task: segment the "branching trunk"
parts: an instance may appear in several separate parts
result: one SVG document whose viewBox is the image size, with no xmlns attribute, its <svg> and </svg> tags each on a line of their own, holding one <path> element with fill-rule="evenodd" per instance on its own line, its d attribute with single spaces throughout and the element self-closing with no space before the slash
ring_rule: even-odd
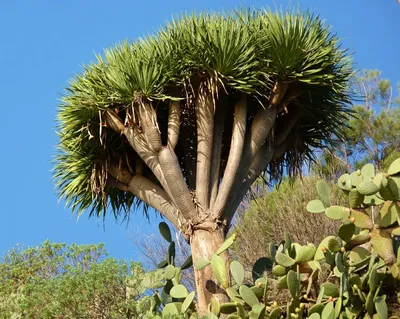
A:
<svg viewBox="0 0 400 319">
<path fill-rule="evenodd" d="M 140 111 L 140 115 L 141 123 L 145 138 L 146 139 L 151 150 L 156 153 L 160 151 L 162 147 L 161 137 L 157 123 L 157 116 L 155 111 L 152 105 L 149 101 L 144 100 L 140 105 L 139 109 Z"/>
<path fill-rule="evenodd" d="M 270 106 L 273 107 L 277 107 L 280 103 L 285 95 L 288 88 L 288 84 L 283 82 L 276 82 L 273 89 L 273 93 L 270 100 Z"/>
<path fill-rule="evenodd" d="M 233 186 L 234 179 L 240 164 L 245 138 L 246 128 L 246 108 L 247 104 L 245 95 L 242 95 L 239 101 L 236 103 L 234 111 L 234 119 L 231 142 L 231 146 L 225 171 L 219 190 L 213 211 L 216 217 L 221 216 L 224 211 L 227 204 L 227 200 Z"/>
<path fill-rule="evenodd" d="M 157 154 L 148 148 L 148 145 L 144 136 L 142 132 L 139 131 L 138 127 L 133 126 L 125 129 L 125 135 L 128 141 L 132 147 L 137 153 L 146 165 L 149 167 L 160 183 L 170 196 L 172 197 L 167 184 L 159 162 Z"/>
<path fill-rule="evenodd" d="M 156 177 L 164 187 L 165 181 L 158 162 L 157 154 L 148 147 L 148 143 L 143 133 L 139 129 L 138 127 L 134 125 L 129 127 L 125 127 L 123 123 L 116 113 L 110 110 L 108 110 L 105 114 L 106 123 L 110 128 L 119 133 L 125 135 L 128 141 L 131 146 L 144 162 L 153 172 Z"/>
<path fill-rule="evenodd" d="M 160 187 L 146 178 L 145 177 L 136 175 L 137 176 L 133 176 L 129 184 L 129 189 L 133 194 L 144 202 L 158 211 L 174 225 L 179 230 L 182 223 L 182 220 L 178 217 L 177 210 L 171 202 L 170 203 L 169 197 L 165 191 Z"/>
<path fill-rule="evenodd" d="M 227 220 L 229 224 L 237 208 L 251 186 L 257 178 L 263 171 L 271 161 L 273 157 L 273 148 L 266 142 L 260 149 L 258 153 L 254 159 L 251 165 L 247 176 L 239 186 L 238 190 L 235 197 L 229 204 L 227 210 Z"/>
<path fill-rule="evenodd" d="M 276 107 L 272 107 L 265 109 L 260 109 L 254 119 L 251 128 L 250 139 L 250 143 L 249 154 L 243 154 L 246 159 L 245 163 L 247 164 L 247 160 L 251 161 L 250 162 L 250 166 L 256 156 L 259 150 L 265 141 L 273 126 L 275 122 L 276 116 Z"/>
<path fill-rule="evenodd" d="M 217 196 L 219 182 L 220 180 L 220 164 L 222 147 L 223 131 L 225 119 L 226 110 L 226 106 L 220 102 L 215 112 L 214 133 L 213 145 L 212 156 L 211 173 L 210 182 L 211 182 L 210 189 L 211 193 L 210 198 L 210 207 L 213 207 Z"/>
<path fill-rule="evenodd" d="M 171 101 L 170 104 L 169 108 L 168 129 L 168 146 L 172 148 L 174 150 L 178 142 L 179 137 L 180 121 L 180 101 Z"/>
<path fill-rule="evenodd" d="M 207 307 L 210 302 L 212 297 L 217 298 L 221 303 L 227 301 L 227 297 L 222 290 L 215 286 L 215 279 L 212 273 L 211 267 L 206 267 L 201 270 L 195 270 L 196 289 L 198 298 L 198 309 L 200 316 L 206 315 L 207 311 Z M 212 256 L 223 243 L 224 241 L 224 233 L 222 229 L 212 231 L 199 229 L 194 231 L 194 232 L 190 239 L 193 260 L 194 266 L 199 258 L 204 258 L 211 260 Z M 225 253 L 220 256 L 225 260 L 227 265 L 228 259 L 228 254 Z"/>
<path fill-rule="evenodd" d="M 171 199 L 173 202 L 174 200 L 169 189 L 160 165 L 157 154 L 150 149 L 147 141 L 143 133 L 139 129 L 138 127 L 134 125 L 129 127 L 124 126 L 121 120 L 115 112 L 108 110 L 105 114 L 105 118 L 107 123 L 109 127 L 113 129 L 117 132 L 125 135 L 128 141 L 131 146 L 140 157 L 143 161 L 151 170 Z"/>
<path fill-rule="evenodd" d="M 242 94 L 236 104 L 234 110 L 232 134 L 229 153 L 222 182 L 220 173 L 225 113 L 227 109 L 216 100 L 218 89 L 214 82 L 210 81 L 200 85 L 195 102 L 195 114 L 191 103 L 184 105 L 177 101 L 171 101 L 169 106 L 167 146 L 163 146 L 157 120 L 157 115 L 151 103 L 143 100 L 138 109 L 140 116 L 140 127 L 136 125 L 125 127 L 118 115 L 111 111 L 105 112 L 106 121 L 109 127 L 125 136 L 144 164 L 148 166 L 163 187 L 161 187 L 144 176 L 148 171 L 138 166 L 134 175 L 126 169 L 114 166 L 110 171 L 110 180 L 116 188 L 132 192 L 135 196 L 161 213 L 189 238 L 194 264 L 201 258 L 211 259 L 217 250 L 224 242 L 226 223 L 216 223 L 216 219 L 224 219 L 229 224 L 237 207 L 252 184 L 272 159 L 274 150 L 273 131 L 277 114 L 277 107 L 285 94 L 288 85 L 276 83 L 271 97 L 267 102 L 267 107 L 259 109 L 248 129 L 247 96 Z M 217 286 L 210 267 L 206 267 L 201 270 L 195 270 L 195 274 L 199 314 L 205 315 L 212 296 L 222 302 L 228 301 L 223 289 Z M 182 172 L 177 155 L 184 150 L 186 172 Z M 197 145 L 194 146 L 186 142 L 195 136 L 197 130 Z M 277 139 L 285 141 L 291 127 Z M 228 266 L 228 255 L 226 251 L 222 256 Z M 196 191 L 196 205 L 190 188 Z M 182 148 L 176 148 L 178 141 L 182 144 Z"/>
<path fill-rule="evenodd" d="M 169 147 L 164 147 L 159 153 L 158 157 L 164 176 L 172 197 L 180 212 L 186 220 L 194 220 L 197 216 L 196 209 L 194 205 L 193 200 L 184 178 L 177 158 L 175 153 L 173 149 Z"/>
<path fill-rule="evenodd" d="M 201 84 L 196 102 L 196 105 L 197 139 L 198 139 L 197 145 L 196 190 L 196 196 L 200 205 L 203 210 L 208 210 L 210 202 L 210 180 L 212 156 L 212 150 L 214 127 L 214 116 L 215 102 L 212 90 L 211 85 Z"/>
<path fill-rule="evenodd" d="M 125 127 L 122 121 L 121 120 L 115 112 L 110 110 L 107 110 L 103 115 L 108 127 L 109 127 L 113 130 L 118 133 L 123 134 L 125 130 Z"/>
<path fill-rule="evenodd" d="M 234 172 L 234 178 L 232 187 L 230 191 L 227 195 L 225 206 L 226 207 L 230 206 L 235 202 L 239 192 L 253 162 L 261 147 L 265 141 L 272 128 L 276 118 L 276 108 L 271 108 L 267 109 L 260 109 L 254 119 L 251 127 L 251 131 L 247 134 L 239 166 L 236 172 Z M 219 210 L 217 215 L 214 217 L 218 218 L 222 216 L 222 214 L 226 214 L 230 215 L 234 213 L 229 207 L 225 210 Z"/>
<path fill-rule="evenodd" d="M 176 227 L 179 229 L 183 221 L 178 217 L 177 210 L 171 202 L 169 197 L 163 189 L 145 177 L 138 175 L 132 175 L 126 168 L 116 165 L 111 164 L 109 167 L 109 172 L 112 178 L 110 181 L 110 185 L 118 188 L 124 191 L 129 191 L 138 198 L 148 205 L 156 209 Z"/>
<path fill-rule="evenodd" d="M 230 170 L 226 169 L 225 174 L 230 174 L 226 176 L 231 179 L 230 175 L 234 177 L 230 190 L 224 194 L 224 189 L 221 184 L 221 196 L 222 202 L 217 197 L 217 207 L 213 209 L 214 213 L 213 217 L 218 218 L 222 217 L 224 214 L 231 218 L 240 202 L 247 191 L 246 186 L 250 187 L 253 182 L 271 160 L 272 156 L 272 150 L 265 159 L 255 159 L 263 153 L 260 149 L 270 133 L 276 121 L 277 109 L 286 93 L 288 85 L 282 82 L 276 82 L 267 108 L 260 109 L 253 120 L 250 131 L 248 132 L 244 142 L 243 151 L 241 155 L 239 166 L 234 170 Z M 258 174 L 253 179 L 254 171 L 254 166 L 257 161 Z M 258 168 L 263 162 L 267 163 L 264 167 Z"/>
</svg>

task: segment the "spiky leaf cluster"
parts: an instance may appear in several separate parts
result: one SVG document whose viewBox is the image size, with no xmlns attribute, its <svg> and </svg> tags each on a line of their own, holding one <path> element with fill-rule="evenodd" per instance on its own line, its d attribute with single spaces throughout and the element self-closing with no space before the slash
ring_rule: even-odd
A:
<svg viewBox="0 0 400 319">
<path fill-rule="evenodd" d="M 157 113 L 157 124 L 163 142 L 167 140 L 168 111 L 170 100 L 180 100 L 182 125 L 178 145 L 175 150 L 185 179 L 192 173 L 190 168 L 185 166 L 185 159 L 194 157 L 196 149 L 196 126 L 193 122 L 194 106 L 194 97 L 201 83 L 216 88 L 214 100 L 226 106 L 226 113 L 219 172 L 223 175 L 229 152 L 233 117 L 232 106 L 240 93 L 245 93 L 249 102 L 247 114 L 249 124 L 259 109 L 264 107 L 274 91 L 275 84 L 279 82 L 287 85 L 286 99 L 278 113 L 274 128 L 276 134 L 284 130 L 295 114 L 296 123 L 288 135 L 286 147 L 280 156 L 271 162 L 269 168 L 275 178 L 280 178 L 284 167 L 290 172 L 295 171 L 305 158 L 311 157 L 313 148 L 329 145 L 339 135 L 349 100 L 347 82 L 351 73 L 345 53 L 338 44 L 338 39 L 319 17 L 305 13 L 275 13 L 263 10 L 259 11 L 245 10 L 227 14 L 205 13 L 180 17 L 170 22 L 155 35 L 131 42 L 125 42 L 107 50 L 71 81 L 58 111 L 58 125 L 60 140 L 56 157 L 55 176 L 60 196 L 65 198 L 69 206 L 80 212 L 90 207 L 93 214 L 101 215 L 110 205 L 115 214 L 128 211 L 132 204 L 142 204 L 130 192 L 110 186 L 108 172 L 110 163 L 118 163 L 128 168 L 133 173 L 140 170 L 134 165 L 139 156 L 130 146 L 125 137 L 108 128 L 103 115 L 106 110 L 114 110 L 124 121 L 126 126 L 141 125 L 138 108 L 142 101 L 150 101 Z M 146 166 L 141 173 L 153 182 L 158 182 L 150 169 Z"/>
</svg>

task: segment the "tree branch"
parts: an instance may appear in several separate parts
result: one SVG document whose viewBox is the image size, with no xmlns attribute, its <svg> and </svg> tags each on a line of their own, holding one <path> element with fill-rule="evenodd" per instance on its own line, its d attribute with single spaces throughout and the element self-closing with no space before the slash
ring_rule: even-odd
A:
<svg viewBox="0 0 400 319">
<path fill-rule="evenodd" d="M 225 120 L 226 108 L 225 104 L 220 101 L 217 106 L 215 113 L 214 128 L 214 134 L 212 156 L 211 172 L 210 183 L 211 181 L 210 190 L 211 191 L 210 198 L 210 207 L 213 207 L 217 196 L 219 182 L 220 180 L 220 162 L 221 158 L 222 144 L 224 124 Z"/>
<path fill-rule="evenodd" d="M 273 157 L 273 149 L 270 143 L 264 143 L 259 150 L 252 163 L 246 177 L 242 182 L 233 200 L 229 204 L 227 208 L 227 216 L 226 214 L 227 221 L 228 226 L 237 208 L 248 191 L 251 186 L 258 177 L 266 168 L 271 161 Z"/>
<path fill-rule="evenodd" d="M 252 123 L 251 128 L 246 137 L 243 148 L 243 152 L 239 166 L 236 170 L 228 173 L 234 175 L 234 179 L 229 193 L 227 193 L 224 202 L 217 200 L 219 207 L 213 211 L 213 217 L 219 219 L 225 214 L 232 217 L 242 198 L 238 198 L 238 196 L 244 196 L 246 192 L 243 193 L 243 189 L 247 184 L 249 188 L 252 183 L 248 176 L 254 174 L 254 169 L 251 168 L 258 155 L 264 153 L 259 151 L 267 137 L 270 133 L 276 120 L 277 109 L 286 93 L 288 87 L 287 83 L 277 81 L 274 86 L 272 94 L 268 104 L 268 108 L 261 108 L 257 113 Z M 269 154 L 272 154 L 272 150 L 265 156 L 269 156 L 264 160 L 270 161 Z M 257 163 L 263 163 L 260 158 Z"/>
<path fill-rule="evenodd" d="M 174 150 L 178 142 L 179 137 L 180 121 L 180 101 L 171 101 L 169 107 L 168 131 L 168 146 L 172 148 Z"/>
<path fill-rule="evenodd" d="M 170 190 L 172 198 L 174 199 L 174 202 L 182 215 L 187 219 L 195 220 L 197 216 L 196 209 L 193 202 L 193 199 L 183 176 L 182 171 L 179 164 L 178 159 L 173 149 L 167 146 L 162 148 L 159 154 L 158 158 L 167 184 Z"/>
<path fill-rule="evenodd" d="M 121 191 L 125 191 L 125 192 L 129 191 L 129 186 L 121 182 L 120 182 L 113 177 L 114 176 L 109 176 L 108 181 L 107 179 L 107 184 L 110 186 L 120 189 Z"/>
<path fill-rule="evenodd" d="M 271 130 L 275 122 L 276 118 L 276 107 L 271 107 L 266 109 L 260 109 L 257 113 L 254 119 L 251 127 L 250 140 L 249 147 L 250 145 L 249 162 L 251 163 L 255 157 Z"/>
<path fill-rule="evenodd" d="M 165 179 L 159 163 L 157 153 L 153 152 L 149 147 L 148 143 L 144 135 L 137 126 L 133 126 L 125 129 L 125 135 L 129 143 L 144 162 L 148 166 L 164 188 L 169 193 Z"/>
<path fill-rule="evenodd" d="M 120 133 L 125 135 L 128 141 L 131 146 L 144 162 L 151 170 L 162 186 L 169 195 L 172 201 L 174 200 L 171 194 L 165 179 L 159 163 L 157 154 L 150 149 L 147 141 L 143 133 L 139 129 L 138 127 L 134 125 L 129 127 L 124 127 L 123 123 L 116 113 L 110 109 L 105 112 L 105 119 L 109 127 Z"/>
<path fill-rule="evenodd" d="M 269 102 L 270 107 L 277 107 L 280 103 L 285 95 L 288 87 L 288 83 L 284 82 L 277 81 L 274 86 L 272 93 L 273 93 L 270 99 L 270 104 Z"/>
<path fill-rule="evenodd" d="M 166 192 L 159 186 L 143 176 L 137 175 L 133 175 L 124 167 L 113 164 L 110 164 L 108 171 L 113 179 L 109 180 L 110 185 L 118 188 L 124 191 L 129 191 L 134 195 L 145 203 L 158 211 L 174 225 L 180 231 L 180 226 L 184 224 L 184 219 L 178 217 L 177 210 L 171 202 Z"/>
<path fill-rule="evenodd" d="M 159 186 L 142 176 L 134 175 L 129 185 L 129 189 L 133 194 L 144 202 L 158 211 L 166 218 L 179 230 L 181 230 L 181 226 L 185 223 L 184 219 L 180 218 L 178 214 L 178 210 L 174 206 L 169 200 L 169 197 L 165 191 Z"/>
<path fill-rule="evenodd" d="M 234 116 L 231 143 L 227 164 L 225 170 L 214 207 L 212 207 L 213 215 L 217 216 L 221 216 L 227 204 L 227 200 L 233 186 L 234 179 L 240 164 L 245 138 L 246 128 L 247 114 L 246 110 L 247 106 L 247 100 L 246 95 L 242 94 L 235 106 L 234 111 Z"/>
<path fill-rule="evenodd" d="M 157 116 L 155 111 L 151 103 L 147 100 L 143 100 L 139 105 L 140 115 L 140 119 L 144 134 L 145 137 L 151 150 L 156 153 L 160 151 L 162 147 L 161 137 L 157 123 Z"/>
<path fill-rule="evenodd" d="M 276 108 L 274 107 L 264 109 L 260 109 L 253 120 L 252 126 L 245 139 L 242 155 L 239 166 L 236 172 L 233 172 L 234 176 L 234 179 L 230 193 L 227 194 L 226 203 L 224 203 L 226 210 L 220 210 L 213 212 L 215 218 L 219 218 L 224 214 L 230 214 L 230 210 L 228 207 L 229 203 L 232 203 L 235 199 L 243 182 L 245 179 L 254 160 L 259 150 L 265 141 L 272 128 L 276 118 Z"/>
<path fill-rule="evenodd" d="M 133 176 L 127 168 L 121 165 L 114 164 L 110 164 L 108 167 L 108 172 L 114 178 L 116 182 L 121 183 L 127 186 L 130 182 Z"/>
<path fill-rule="evenodd" d="M 103 115 L 104 118 L 107 124 L 107 126 L 116 132 L 122 134 L 124 134 L 126 128 L 125 127 L 123 123 L 119 117 L 114 111 L 110 110 L 106 110 Z"/>
<path fill-rule="evenodd" d="M 210 201 L 210 181 L 211 169 L 212 147 L 214 128 L 214 116 L 215 102 L 212 90 L 216 90 L 211 85 L 201 84 L 195 104 L 196 110 L 197 134 L 198 143 L 197 146 L 197 162 L 196 185 L 196 196 L 203 210 L 208 210 Z"/>
</svg>

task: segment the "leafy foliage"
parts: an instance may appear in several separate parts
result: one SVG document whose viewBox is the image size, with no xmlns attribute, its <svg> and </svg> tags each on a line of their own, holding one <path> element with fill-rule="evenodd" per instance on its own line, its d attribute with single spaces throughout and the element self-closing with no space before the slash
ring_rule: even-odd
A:
<svg viewBox="0 0 400 319">
<path fill-rule="evenodd" d="M 106 253 L 102 245 L 89 245 L 85 246 L 56 244 L 47 241 L 38 247 L 25 249 L 14 249 L 7 253 L 0 264 L 0 318 L 30 318 L 34 319 L 77 318 L 137 318 L 151 309 L 151 301 L 149 297 L 143 296 L 144 291 L 142 284 L 144 272 L 139 264 L 133 263 L 128 267 L 127 263 L 110 258 L 106 258 Z M 138 296 L 142 296 L 139 301 Z"/>
<path fill-rule="evenodd" d="M 270 11 L 243 10 L 227 14 L 206 13 L 181 17 L 169 23 L 155 35 L 129 43 L 124 43 L 105 51 L 104 56 L 97 55 L 97 62 L 85 67 L 83 74 L 77 76 L 72 80 L 59 108 L 58 116 L 60 140 L 54 175 L 60 195 L 74 211 L 80 212 L 91 207 L 91 214 L 102 216 L 110 205 L 115 214 L 127 214 L 132 206 L 138 207 L 142 202 L 129 192 L 110 186 L 108 170 L 112 161 L 136 170 L 134 164 L 140 156 L 130 148 L 124 137 L 106 127 L 104 116 L 106 110 L 113 110 L 125 119 L 125 126 L 140 126 L 142 119 L 138 114 L 143 101 L 151 101 L 157 111 L 157 125 L 164 140 L 168 117 L 166 113 L 170 101 L 180 100 L 182 107 L 181 121 L 187 123 L 186 115 L 193 113 L 193 95 L 201 83 L 209 87 L 219 87 L 219 98 L 229 106 L 242 93 L 246 94 L 250 103 L 248 113 L 250 122 L 256 111 L 264 106 L 275 90 L 274 85 L 279 81 L 287 85 L 287 100 L 278 112 L 275 131 L 279 132 L 290 126 L 292 112 L 286 113 L 288 109 L 295 110 L 297 122 L 288 135 L 287 148 L 270 166 L 274 178 L 280 178 L 285 166 L 290 173 L 300 168 L 303 159 L 312 157 L 312 148 L 332 144 L 337 136 L 341 136 L 341 124 L 345 115 L 349 98 L 347 83 L 351 73 L 345 51 L 341 49 L 336 38 L 318 17 L 307 13 L 274 13 Z M 195 125 L 189 123 L 180 139 L 183 144 L 196 143 Z M 191 155 L 178 146 L 176 153 L 186 179 L 192 172 L 183 163 Z M 221 175 L 225 167 L 228 151 L 223 149 L 221 162 Z M 225 147 L 229 147 L 231 130 L 227 129 L 223 137 Z M 147 168 L 141 173 L 151 180 L 155 180 L 153 173 Z"/>
<path fill-rule="evenodd" d="M 295 241 L 304 244 L 308 242 L 319 243 L 327 234 L 334 234 L 338 223 L 317 214 L 311 216 L 307 213 L 306 204 L 317 197 L 317 191 L 313 186 L 316 182 L 317 176 L 326 177 L 330 184 L 350 169 L 361 168 L 367 162 L 373 162 L 378 171 L 387 170 L 392 162 L 400 155 L 398 151 L 399 99 L 389 81 L 381 78 L 381 73 L 376 70 L 365 70 L 353 77 L 353 88 L 358 94 L 358 98 L 354 98 L 353 116 L 348 121 L 344 130 L 345 137 L 342 142 L 330 150 L 326 149 L 318 155 L 311 174 L 301 179 L 284 180 L 277 186 L 272 189 L 255 185 L 254 189 L 254 196 L 241 207 L 238 218 L 238 222 L 233 231 L 239 236 L 233 248 L 234 253 L 247 268 L 256 260 L 257 256 L 268 254 L 264 242 L 279 242 L 286 230 Z M 348 204 L 348 198 L 337 188 L 333 187 L 332 204 L 342 206 Z M 321 212 L 325 212 L 325 206 L 319 207 L 313 206 Z M 354 192 L 349 196 L 354 199 Z"/>
<path fill-rule="evenodd" d="M 355 102 L 352 108 L 353 114 L 346 124 L 348 126 L 344 130 L 344 137 L 334 150 L 330 151 L 327 150 L 322 153 L 322 157 L 319 164 L 315 168 L 322 176 L 326 176 L 331 179 L 334 179 L 350 169 L 355 169 L 360 168 L 365 164 L 370 162 L 374 164 L 378 170 L 386 170 L 394 159 L 398 157 L 400 153 L 400 142 L 398 136 L 398 132 L 400 128 L 400 96 L 396 93 L 389 80 L 381 78 L 381 72 L 377 70 L 365 70 L 353 78 L 353 88 L 359 97 Z"/>
</svg>

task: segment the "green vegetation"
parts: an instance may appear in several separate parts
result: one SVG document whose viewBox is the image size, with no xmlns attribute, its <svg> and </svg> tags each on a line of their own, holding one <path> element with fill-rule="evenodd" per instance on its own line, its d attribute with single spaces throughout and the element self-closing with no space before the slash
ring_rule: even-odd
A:
<svg viewBox="0 0 400 319">
<path fill-rule="evenodd" d="M 102 246 L 82 246 L 44 243 L 41 247 L 8 252 L 0 266 L 2 275 L 0 291 L 0 314 L 9 318 L 131 318 L 160 319 L 164 318 L 241 319 L 294 319 L 309 318 L 316 319 L 399 318 L 400 256 L 400 157 L 391 163 L 386 172 L 376 172 L 373 164 L 366 164 L 361 169 L 340 176 L 335 186 L 319 179 L 315 184 L 316 198 L 309 201 L 306 206 L 309 214 L 318 215 L 338 222 L 335 233 L 324 238 L 316 244 L 310 242 L 302 244 L 293 241 L 287 232 L 280 243 L 264 243 L 268 248 L 268 256 L 257 259 L 249 272 L 238 260 L 228 261 L 222 257 L 233 246 L 238 237 L 234 233 L 222 244 L 210 258 L 199 258 L 194 265 L 196 270 L 210 269 L 215 279 L 207 281 L 207 290 L 213 293 L 205 314 L 197 306 L 196 291 L 190 292 L 182 282 L 182 271 L 193 267 L 192 256 L 177 266 L 175 243 L 169 227 L 165 222 L 159 223 L 159 231 L 168 245 L 167 256 L 159 264 L 157 270 L 145 273 L 139 264 L 133 264 L 128 268 L 126 263 L 106 257 Z M 338 195 L 332 191 L 336 187 L 342 190 L 344 199 L 340 206 L 332 200 Z M 226 296 L 226 300 L 218 299 L 218 293 Z"/>
<path fill-rule="evenodd" d="M 367 163 L 373 163 L 378 170 L 384 170 L 388 168 L 392 161 L 398 157 L 400 153 L 400 141 L 398 133 L 400 129 L 400 97 L 388 79 L 381 79 L 381 72 L 377 70 L 365 70 L 355 76 L 352 81 L 352 86 L 358 97 L 354 102 L 352 109 L 353 115 L 346 124 L 348 126 L 344 130 L 344 137 L 338 145 L 334 149 L 324 151 L 319 161 L 320 163 L 315 168 L 320 176 L 324 176 L 331 179 L 335 179 L 342 174 L 350 170 L 360 168 Z"/>
<path fill-rule="evenodd" d="M 393 160 L 399 157 L 400 102 L 400 98 L 388 79 L 382 79 L 379 71 L 373 70 L 364 70 L 352 78 L 352 90 L 357 93 L 357 97 L 354 101 L 353 116 L 345 123 L 344 138 L 333 149 L 326 149 L 316 155 L 316 162 L 311 167 L 311 173 L 299 178 L 285 179 L 272 189 L 261 187 L 259 183 L 253 186 L 252 200 L 245 202 L 238 215 L 238 220 L 233 231 L 237 234 L 238 238 L 233 248 L 233 253 L 246 267 L 250 267 L 255 261 L 258 256 L 269 254 L 264 242 L 279 242 L 285 232 L 290 233 L 293 240 L 303 244 L 310 242 L 317 244 L 327 235 L 331 235 L 336 232 L 337 222 L 325 218 L 319 215 L 310 215 L 305 208 L 307 203 L 317 196 L 316 190 L 313 186 L 319 178 L 326 178 L 331 185 L 340 176 L 349 171 L 358 169 L 368 162 L 373 162 L 378 171 L 387 170 Z M 342 205 L 348 202 L 338 188 L 333 188 L 332 200 L 334 205 Z"/>
<path fill-rule="evenodd" d="M 155 271 L 145 272 L 141 265 L 108 258 L 102 245 L 83 246 L 46 243 L 36 248 L 10 250 L 0 262 L 0 318 L 84 318 L 117 319 L 121 318 L 288 319 L 390 319 L 399 314 L 400 176 L 400 110 L 392 106 L 400 100 L 394 96 L 391 83 L 374 70 L 354 76 L 350 60 L 335 34 L 318 16 L 297 11 L 281 12 L 248 9 L 225 13 L 204 13 L 182 16 L 173 20 L 155 34 L 129 43 L 125 42 L 107 50 L 70 82 L 58 110 L 59 145 L 55 159 L 54 175 L 58 192 L 73 212 L 102 218 L 109 213 L 128 218 L 133 211 L 142 210 L 147 217 L 151 206 L 174 227 L 190 245 L 191 256 L 179 260 L 170 227 L 164 222 L 158 226 L 166 247 L 166 257 L 160 260 Z M 248 210 L 235 218 L 238 208 L 256 180 L 262 194 L 249 202 Z M 298 175 L 310 161 L 313 174 L 301 180 Z M 188 288 L 187 270 L 193 270 L 195 289 Z M 239 219 L 233 230 L 229 227 Z"/>
<path fill-rule="evenodd" d="M 10 251 L 4 256 L 0 264 L 0 318 L 17 319 L 21 318 L 34 319 L 70 319 L 85 318 L 89 319 L 114 318 L 138 318 L 151 308 L 151 300 L 143 295 L 145 289 L 142 285 L 144 271 L 139 264 L 133 262 L 129 265 L 125 262 L 106 257 L 106 252 L 102 245 L 89 245 L 85 246 L 57 244 L 46 242 L 38 247 L 25 249 L 17 248 Z"/>
<path fill-rule="evenodd" d="M 78 214 L 89 208 L 90 215 L 103 216 L 110 209 L 115 215 L 130 214 L 132 208 L 152 206 L 181 232 L 190 243 L 194 261 L 212 256 L 223 242 L 238 206 L 254 181 L 268 170 L 268 181 L 279 180 L 285 173 L 294 174 L 300 170 L 304 162 L 313 157 L 315 149 L 331 145 L 343 135 L 342 125 L 348 114 L 350 101 L 349 80 L 352 73 L 346 51 L 341 48 L 338 39 L 317 15 L 298 12 L 273 12 L 265 10 L 240 10 L 226 14 L 208 13 L 184 16 L 172 21 L 154 35 L 129 43 L 124 43 L 108 50 L 71 82 L 58 112 L 60 143 L 56 159 L 55 176 L 59 193 Z M 195 270 L 199 309 L 203 314 L 213 295 L 206 291 L 206 284 L 214 275 L 209 269 Z"/>
<path fill-rule="evenodd" d="M 213 297 L 208 307 L 209 314 L 204 317 L 211 319 L 226 315 L 230 319 L 281 318 L 293 319 L 304 318 L 326 319 L 343 318 L 369 318 L 396 319 L 400 309 L 397 301 L 400 284 L 400 252 L 399 248 L 400 226 L 400 158 L 393 162 L 385 173 L 375 173 L 374 165 L 369 164 L 350 174 L 343 174 L 338 181 L 338 185 L 348 199 L 347 206 L 331 205 L 331 188 L 323 179 L 316 183 L 318 198 L 310 201 L 307 205 L 307 210 L 313 214 L 325 214 L 327 218 L 342 222 L 335 235 L 326 237 L 317 245 L 310 243 L 303 245 L 292 242 L 289 234 L 285 234 L 284 239 L 279 245 L 269 244 L 269 256 L 258 259 L 253 266 L 250 278 L 241 264 L 234 260 L 227 265 L 221 255 L 235 242 L 236 234 L 229 237 L 210 259 L 197 260 L 195 267 L 199 269 L 210 267 L 216 279 L 213 288 L 223 290 L 229 298 L 228 302 L 223 302 Z M 180 268 L 174 266 L 170 253 L 165 263 L 160 265 L 163 281 L 156 287 L 163 287 L 161 299 L 157 293 L 153 296 L 163 307 L 162 318 L 173 316 L 184 318 L 196 318 L 193 306 L 193 292 L 189 293 L 179 280 Z M 286 300 L 279 304 L 276 299 L 279 292 L 270 293 L 275 289 L 288 292 Z M 162 235 L 167 241 L 171 241 L 168 227 L 164 223 L 160 228 Z M 320 277 L 321 271 L 326 273 L 324 280 Z"/>
<path fill-rule="evenodd" d="M 259 256 L 269 256 L 269 251 L 267 243 L 276 242 L 280 242 L 285 233 L 289 233 L 293 241 L 303 244 L 310 243 L 318 244 L 326 235 L 335 233 L 338 225 L 336 221 L 329 220 L 318 214 L 312 215 L 307 212 L 306 207 L 307 203 L 318 195 L 314 186 L 318 179 L 316 176 L 307 176 L 302 179 L 298 178 L 291 180 L 285 179 L 270 191 L 262 189 L 261 195 L 250 201 L 247 209 L 239 213 L 238 221 L 232 231 L 237 234 L 237 239 L 232 248 L 232 254 L 244 265 L 246 269 L 250 270 L 252 266 Z M 332 200 L 334 204 L 340 204 L 345 202 L 345 198 L 338 188 L 333 188 Z"/>
</svg>

